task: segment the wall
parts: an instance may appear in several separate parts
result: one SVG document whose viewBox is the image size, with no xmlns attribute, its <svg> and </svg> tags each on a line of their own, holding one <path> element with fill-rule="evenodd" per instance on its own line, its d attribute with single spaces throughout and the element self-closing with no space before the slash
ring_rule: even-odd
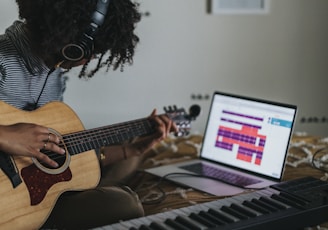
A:
<svg viewBox="0 0 328 230">
<path fill-rule="evenodd" d="M 328 20 L 328 0 L 271 0 L 269 15 L 214 15 L 206 13 L 206 2 L 198 0 L 139 0 L 141 12 L 150 12 L 150 17 L 144 17 L 136 30 L 141 39 L 137 50 L 133 66 L 126 66 L 125 71 L 108 72 L 102 71 L 91 80 L 80 80 L 76 78 L 78 68 L 70 74 L 65 101 L 77 112 L 87 128 L 123 121 L 146 116 L 156 107 L 162 113 L 162 106 L 174 104 L 188 108 L 191 104 L 198 103 L 204 111 L 194 124 L 194 131 L 203 132 L 210 100 L 192 99 L 192 95 L 201 95 L 203 98 L 217 90 L 241 94 L 295 104 L 299 106 L 298 118 L 295 130 L 321 135 L 328 135 L 328 121 L 316 123 L 312 122 L 302 123 L 302 119 L 328 117 L 325 88 L 327 84 L 328 36 L 327 24 Z M 13 14 L 9 9 L 8 0 L 2 0 L 0 16 L 4 18 L 12 18 Z M 1 29 L 10 24 L 1 19 Z"/>
</svg>

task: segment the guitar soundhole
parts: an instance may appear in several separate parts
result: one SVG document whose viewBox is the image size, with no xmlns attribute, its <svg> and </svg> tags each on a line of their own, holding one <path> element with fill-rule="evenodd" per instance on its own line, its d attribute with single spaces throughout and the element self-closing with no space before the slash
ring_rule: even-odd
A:
<svg viewBox="0 0 328 230">
<path fill-rule="evenodd" d="M 63 166 L 65 164 L 66 160 L 66 155 L 61 155 L 57 153 L 51 152 L 52 151 L 41 150 L 41 152 L 45 154 L 51 159 L 56 162 L 59 166 L 58 166 L 59 168 Z M 52 169 L 56 169 L 52 167 L 43 162 L 40 162 L 41 165 L 47 168 Z M 61 146 L 60 146 L 61 148 L 63 147 Z"/>
<path fill-rule="evenodd" d="M 58 167 L 55 167 L 57 168 L 52 167 L 44 162 L 41 162 L 35 158 L 32 158 L 33 161 L 36 166 L 41 170 L 49 174 L 59 174 L 66 170 L 68 168 L 70 161 L 70 154 L 69 154 L 67 149 L 63 142 L 61 142 L 58 146 L 65 149 L 65 154 L 63 155 L 58 154 L 48 150 L 42 150 L 40 151 L 48 156 L 48 157 L 58 163 Z"/>
</svg>

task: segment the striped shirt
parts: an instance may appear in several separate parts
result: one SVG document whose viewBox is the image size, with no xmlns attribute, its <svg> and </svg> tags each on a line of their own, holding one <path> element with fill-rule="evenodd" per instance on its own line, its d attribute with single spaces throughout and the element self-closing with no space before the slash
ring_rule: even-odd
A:
<svg viewBox="0 0 328 230">
<path fill-rule="evenodd" d="M 32 53 L 30 47 L 31 47 L 22 22 L 16 21 L 8 28 L 7 28 L 4 34 L 0 36 L 0 100 L 20 109 L 27 109 L 35 106 L 39 107 L 48 102 L 56 100 L 61 102 L 63 99 L 63 93 L 65 89 L 65 78 L 61 76 L 61 69 L 59 68 L 52 72 L 47 79 L 50 69 L 46 66 L 41 58 Z M 41 90 L 46 80 L 46 84 L 44 90 Z M 40 95 L 40 97 L 37 106 L 36 103 Z"/>
</svg>

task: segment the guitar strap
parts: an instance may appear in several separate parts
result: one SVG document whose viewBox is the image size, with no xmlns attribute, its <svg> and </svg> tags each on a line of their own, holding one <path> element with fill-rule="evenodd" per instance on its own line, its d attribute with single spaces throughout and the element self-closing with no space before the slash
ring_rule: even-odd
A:
<svg viewBox="0 0 328 230">
<path fill-rule="evenodd" d="M 13 186 L 13 188 L 17 187 L 22 181 L 19 174 L 16 166 L 14 161 L 11 156 L 2 152 L 0 152 L 0 167 L 10 180 Z"/>
</svg>

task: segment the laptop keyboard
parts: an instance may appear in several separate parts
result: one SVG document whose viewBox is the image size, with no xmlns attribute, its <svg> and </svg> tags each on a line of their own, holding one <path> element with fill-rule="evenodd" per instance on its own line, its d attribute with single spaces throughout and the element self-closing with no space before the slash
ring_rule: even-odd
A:
<svg viewBox="0 0 328 230">
<path fill-rule="evenodd" d="M 240 187 L 244 187 L 261 182 L 260 180 L 251 178 L 244 176 L 240 175 L 213 167 L 206 164 L 199 163 L 195 163 L 195 164 L 186 165 L 184 166 L 180 166 L 180 168 L 184 169 L 191 172 L 213 178 L 228 184 L 234 185 Z"/>
</svg>

